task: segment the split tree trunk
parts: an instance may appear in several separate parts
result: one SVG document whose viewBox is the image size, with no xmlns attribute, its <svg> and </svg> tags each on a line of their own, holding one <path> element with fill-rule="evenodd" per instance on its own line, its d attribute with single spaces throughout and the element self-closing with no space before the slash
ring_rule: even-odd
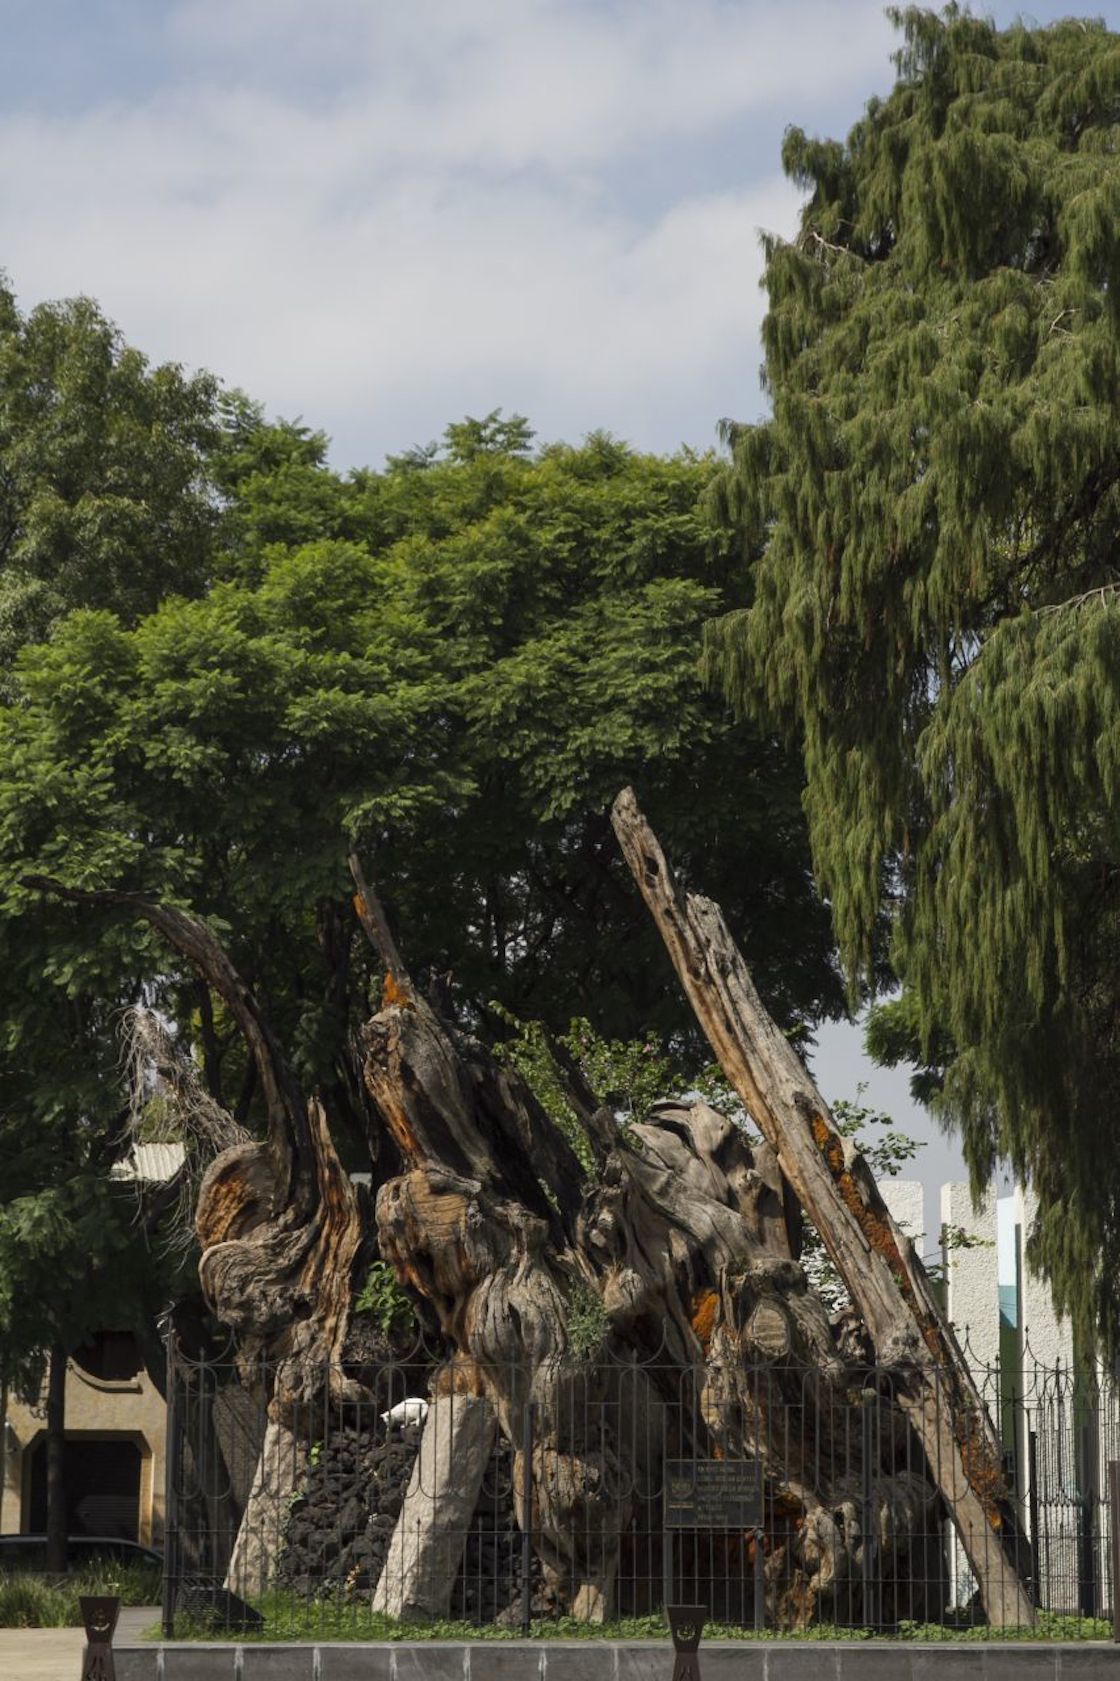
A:
<svg viewBox="0 0 1120 1681">
<path fill-rule="evenodd" d="M 269 1421 L 274 1462 L 269 1464 L 268 1439 L 245 1512 L 235 1554 L 238 1575 L 251 1575 L 257 1537 L 266 1533 L 278 1498 L 292 1491 L 297 1452 L 286 1445 L 326 1393 L 336 1403 L 365 1395 L 342 1371 L 341 1353 L 348 1326 L 353 1268 L 363 1234 L 355 1192 L 337 1157 L 321 1103 L 305 1098 L 256 999 L 207 925 L 180 910 L 129 892 L 73 890 L 50 878 L 28 877 L 23 881 L 76 903 L 114 907 L 150 923 L 224 1001 L 243 1034 L 255 1065 L 268 1119 L 265 1142 L 237 1144 L 214 1159 L 203 1180 L 196 1209 L 196 1231 L 202 1251 L 198 1274 L 210 1308 L 236 1334 L 239 1358 L 247 1378 L 269 1384 Z"/>
<path fill-rule="evenodd" d="M 385 1563 L 373 1597 L 372 1609 L 396 1618 L 433 1617 L 446 1615 L 494 1441 L 496 1422 L 494 1407 L 487 1397 L 451 1392 L 437 1397 L 429 1408 L 412 1474 Z"/>
<path fill-rule="evenodd" d="M 748 970 L 716 904 L 695 894 L 682 894 L 631 789 L 623 790 L 611 816 L 618 841 L 665 943 L 684 990 L 724 1072 L 775 1153 L 780 1168 L 821 1237 L 864 1320 L 879 1362 L 895 1371 L 898 1400 L 917 1436 L 964 1545 L 990 1624 L 1001 1627 L 1033 1624 L 1035 1611 L 1019 1572 L 1027 1552 L 1003 1480 L 998 1439 L 951 1330 L 943 1321 L 924 1270 L 908 1239 L 896 1227 L 863 1158 L 852 1142 L 841 1137 L 806 1068 L 759 1000 Z"/>
<path fill-rule="evenodd" d="M 567 1345 L 567 1304 L 579 1268 L 573 1246 L 583 1178 L 579 1160 L 523 1081 L 439 1018 L 412 984 L 355 859 L 358 916 L 390 968 L 382 1008 L 364 1030 L 362 1045 L 365 1082 L 405 1164 L 405 1172 L 381 1186 L 376 1202 L 379 1248 L 401 1278 L 430 1303 L 457 1357 L 442 1377 L 457 1393 L 484 1396 L 514 1448 L 514 1484 L 521 1489 L 529 1472 L 522 1459 L 519 1424 L 526 1403 L 537 1403 L 561 1476 L 536 1479 L 535 1522 L 560 1594 L 569 1600 L 600 1573 L 599 1560 L 588 1556 L 587 1540 L 611 1526 L 604 1491 L 610 1476 L 603 1449 L 578 1434 L 549 1432 L 552 1396 Z M 393 1559 L 408 1559 L 411 1578 L 442 1587 L 432 1611 L 445 1611 L 453 1582 L 447 1579 L 445 1526 L 457 1515 L 458 1500 L 450 1500 L 447 1519 L 434 1509 L 416 1534 L 417 1498 L 402 1511 L 392 1545 Z"/>
<path fill-rule="evenodd" d="M 761 1463 L 768 1493 L 764 1567 L 771 1618 L 786 1628 L 851 1610 L 875 1534 L 883 1562 L 884 1616 L 931 1616 L 926 1550 L 939 1508 L 934 1483 L 891 1444 L 909 1437 L 887 1398 L 877 1398 L 891 1428 L 861 1445 L 829 1421 L 848 1418 L 859 1364 L 846 1358 L 799 1266 L 787 1181 L 821 1227 L 898 1385 L 937 1482 L 960 1521 L 982 1519 L 1002 1560 L 1007 1519 L 983 1478 L 998 1471 L 984 1414 L 932 1305 L 920 1269 L 887 1217 L 865 1167 L 835 1136 L 820 1098 L 759 1004 L 714 906 L 678 898 L 652 836 L 622 802 L 621 831 L 716 1052 L 770 1141 L 754 1150 L 738 1127 L 703 1105 L 662 1104 L 645 1120 L 622 1130 L 568 1067 L 570 1100 L 595 1161 L 592 1174 L 522 1080 L 433 1011 L 412 985 L 355 859 L 356 911 L 390 968 L 380 1010 L 362 1036 L 363 1077 L 405 1166 L 377 1195 L 380 1252 L 432 1310 L 455 1356 L 437 1375 L 437 1392 L 484 1398 L 511 1444 L 518 1513 L 527 1508 L 551 1606 L 595 1618 L 609 1614 L 624 1547 L 661 1529 L 659 1490 L 667 1457 L 737 1458 Z M 257 1536 L 276 1544 L 277 1501 L 296 1488 L 306 1403 L 366 1398 L 340 1371 L 361 1218 L 319 1105 L 304 1100 L 253 998 L 204 924 L 130 894 L 80 894 L 40 881 L 71 898 L 118 905 L 156 926 L 225 1000 L 250 1045 L 268 1112 L 267 1142 L 230 1148 L 208 1170 L 197 1209 L 203 1284 L 217 1315 L 236 1332 L 246 1373 L 267 1361 L 274 1376 L 266 1444 L 242 1524 L 231 1575 L 245 1586 L 265 1585 L 267 1567 Z M 456 1493 L 436 1413 L 431 1458 L 448 1468 L 421 1547 L 409 1555 L 405 1520 L 393 1542 L 414 1583 L 431 1581 L 428 1610 L 439 1611 L 450 1592 L 446 1500 Z M 660 1603 L 660 1547 L 655 1558 L 628 1553 L 623 1577 L 646 1611 Z M 598 1359 L 572 1348 L 568 1331 L 585 1296 L 600 1303 L 604 1334 Z M 969 1553 L 988 1597 L 996 1582 L 973 1526 Z M 1029 1620 L 1011 1594 L 987 1605 L 993 1621 Z M 710 1577 L 720 1590 L 748 1560 L 728 1554 Z M 532 1458 L 524 1451 L 521 1423 L 527 1404 L 535 1409 Z M 951 1388 L 952 1408 L 936 1408 L 938 1373 Z"/>
<path fill-rule="evenodd" d="M 304 1434 L 295 1433 L 278 1413 L 269 1418 L 254 1477 L 228 1565 L 225 1587 L 243 1598 L 260 1595 L 268 1588 L 277 1558 L 277 1549 L 293 1497 L 304 1484 L 310 1448 Z"/>
<path fill-rule="evenodd" d="M 627 1556 L 627 1592 L 645 1597 L 623 1609 L 652 1610 L 661 1602 L 660 1499 L 665 1456 L 759 1460 L 767 1483 L 766 1573 L 770 1614 L 781 1627 L 802 1627 L 819 1615 L 852 1614 L 872 1520 L 886 1558 L 886 1598 L 899 1616 L 937 1615 L 939 1585 L 928 1572 L 924 1545 L 937 1526 L 937 1495 L 920 1470 L 900 1469 L 881 1439 L 869 1446 L 870 1513 L 861 1499 L 864 1447 L 832 1436 L 832 1420 L 846 1418 L 854 1373 L 838 1351 L 824 1305 L 806 1285 L 775 1153 L 705 1105 L 662 1104 L 646 1120 L 622 1129 L 569 1068 L 571 1103 L 585 1129 L 596 1167 L 590 1176 L 522 1080 L 429 1009 L 394 956 L 383 1004 L 362 1038 L 366 1084 L 405 1161 L 407 1171 L 382 1186 L 376 1203 L 380 1249 L 403 1281 L 430 1303 L 457 1354 L 456 1383 L 488 1395 L 513 1451 L 517 1511 L 530 1502 L 533 1543 L 554 1608 L 597 1620 L 611 1613 L 622 1548 L 658 1535 L 655 1552 Z M 439 1579 L 443 1523 L 429 1502 L 421 1535 L 415 1534 L 419 1495 L 399 1520 L 393 1556 L 409 1556 L 416 1576 Z M 573 1350 L 568 1331 L 581 1292 L 600 1301 L 606 1333 L 600 1350 Z M 710 1570 L 714 1594 L 750 1573 L 741 1536 L 727 1536 Z M 523 1451 L 522 1408 L 534 1406 L 532 1462 Z M 362 922 L 376 929 L 364 885 Z"/>
</svg>

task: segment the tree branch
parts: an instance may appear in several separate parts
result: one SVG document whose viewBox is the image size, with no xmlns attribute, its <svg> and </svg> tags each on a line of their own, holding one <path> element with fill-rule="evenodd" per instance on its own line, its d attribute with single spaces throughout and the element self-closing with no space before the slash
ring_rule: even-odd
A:
<svg viewBox="0 0 1120 1681">
<path fill-rule="evenodd" d="M 402 988 L 414 990 L 379 899 L 366 880 L 358 853 L 353 852 L 348 855 L 348 866 L 357 890 L 353 900 L 354 910 L 371 944 L 395 982 Z"/>
</svg>

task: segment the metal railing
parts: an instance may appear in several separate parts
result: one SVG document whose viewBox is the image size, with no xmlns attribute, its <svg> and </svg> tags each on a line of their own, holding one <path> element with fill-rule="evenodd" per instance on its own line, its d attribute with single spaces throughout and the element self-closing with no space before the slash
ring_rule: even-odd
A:
<svg viewBox="0 0 1120 1681">
<path fill-rule="evenodd" d="M 467 1384 L 445 1351 L 418 1346 L 337 1383 L 325 1369 L 310 1399 L 283 1401 L 272 1370 L 169 1352 L 164 1630 L 182 1615 L 237 1622 L 246 1604 L 271 1619 L 298 1606 L 307 1628 L 374 1611 L 528 1628 L 533 1621 L 566 1616 L 628 1618 L 656 1615 L 667 1604 L 705 1604 L 711 1625 L 798 1627 L 811 1622 L 890 1629 L 902 1624 L 982 1621 L 970 1555 L 1010 1571 L 994 1535 L 960 1537 L 940 1498 L 922 1449 L 896 1401 L 896 1374 L 872 1367 L 849 1375 L 771 1362 L 734 1370 L 610 1356 L 480 1372 Z M 1028 1354 L 1015 1374 L 973 1370 L 1003 1444 L 1005 1481 L 1026 1542 L 1018 1570 L 1036 1607 L 1061 1614 L 1110 1616 L 1114 1601 L 1106 1463 L 1120 1457 L 1120 1405 L 1113 1381 L 1034 1364 Z"/>
</svg>

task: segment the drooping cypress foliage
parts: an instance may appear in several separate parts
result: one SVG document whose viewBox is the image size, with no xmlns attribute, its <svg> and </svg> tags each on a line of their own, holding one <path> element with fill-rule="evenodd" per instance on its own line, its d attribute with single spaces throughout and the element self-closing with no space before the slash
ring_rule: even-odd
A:
<svg viewBox="0 0 1120 1681">
<path fill-rule="evenodd" d="M 797 239 L 767 244 L 765 351 L 772 421 L 732 431 L 734 463 L 721 489 L 726 515 L 741 526 L 754 553 L 755 604 L 712 627 L 707 658 L 735 701 L 763 706 L 803 741 L 813 853 L 853 981 L 867 975 L 884 907 L 893 914 L 894 960 L 910 994 L 927 1056 L 950 1043 L 942 1103 L 962 1133 L 978 1181 L 1001 1153 L 1036 1184 L 1043 1208 L 1031 1251 L 1080 1325 L 1116 1339 L 1120 1293 L 1120 565 L 1120 38 L 1095 22 L 1001 31 L 956 9 L 894 13 L 902 38 L 895 92 L 870 106 L 843 145 L 788 133 L 783 164 L 809 194 Z"/>
</svg>

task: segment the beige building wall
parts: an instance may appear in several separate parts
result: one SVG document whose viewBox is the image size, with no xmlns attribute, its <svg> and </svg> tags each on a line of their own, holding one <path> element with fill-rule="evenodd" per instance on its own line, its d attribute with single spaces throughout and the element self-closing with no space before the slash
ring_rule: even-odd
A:
<svg viewBox="0 0 1120 1681">
<path fill-rule="evenodd" d="M 68 1362 L 65 1401 L 66 1438 L 68 1442 L 119 1440 L 133 1441 L 140 1453 L 139 1542 L 160 1547 L 163 1535 L 166 1403 L 143 1367 L 128 1379 L 103 1379 L 89 1374 L 73 1358 Z M 3 1449 L 3 1500 L 0 1509 L 0 1533 L 28 1532 L 30 1525 L 31 1472 L 32 1452 L 46 1433 L 45 1387 L 38 1401 L 29 1405 L 10 1397 Z"/>
</svg>

